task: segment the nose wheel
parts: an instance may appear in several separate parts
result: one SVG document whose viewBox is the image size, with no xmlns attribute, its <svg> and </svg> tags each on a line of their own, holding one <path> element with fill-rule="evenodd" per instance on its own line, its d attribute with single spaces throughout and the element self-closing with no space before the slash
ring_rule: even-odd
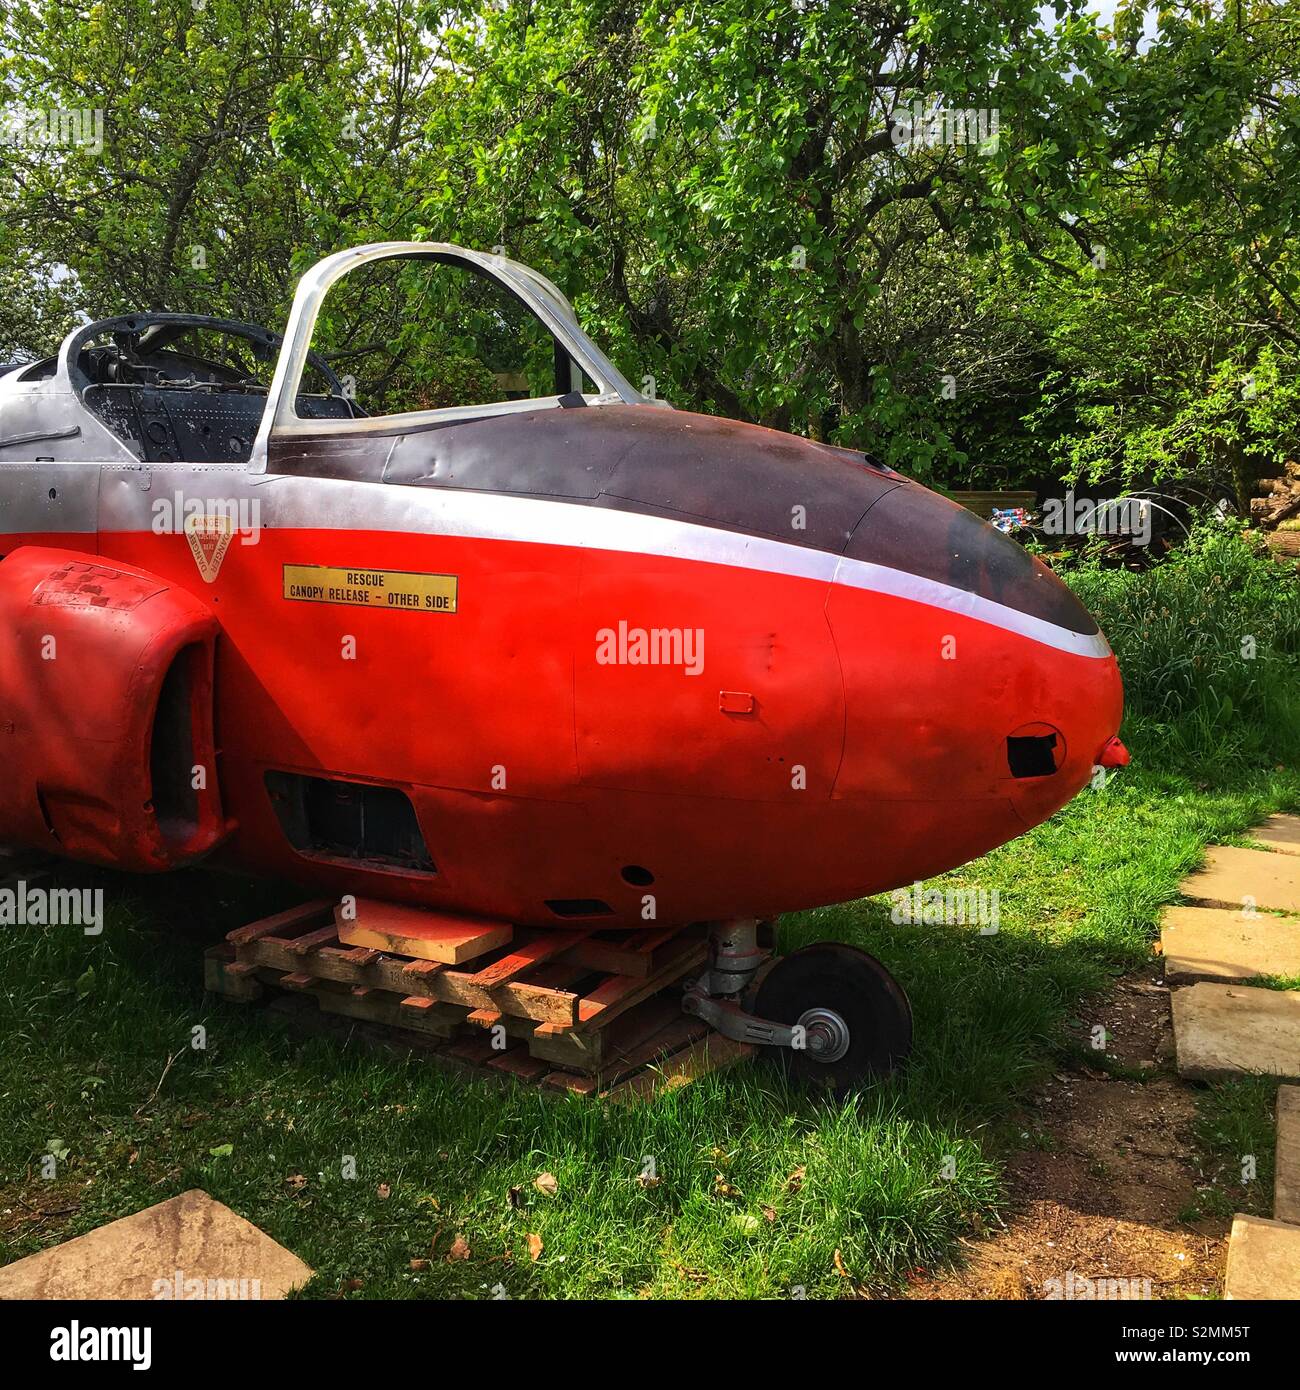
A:
<svg viewBox="0 0 1300 1390">
<path fill-rule="evenodd" d="M 794 1079 L 840 1094 L 891 1073 L 905 1061 L 912 1047 L 911 1007 L 902 988 L 879 962 L 862 950 L 837 943 L 816 943 L 777 960 L 765 969 L 755 992 L 750 988 L 767 954 L 758 948 L 754 922 L 717 923 L 713 931 L 713 967 L 685 991 L 683 1010 L 702 1019 L 726 1037 L 763 1046 L 765 1054 L 780 1063 Z"/>
<path fill-rule="evenodd" d="M 760 984 L 752 1008 L 757 1017 L 796 1028 L 793 1045 L 767 1049 L 767 1054 L 794 1078 L 841 1094 L 863 1083 L 889 1075 L 906 1061 L 912 1046 L 912 1014 L 905 992 L 879 961 L 857 948 L 837 943 L 817 943 L 777 960 Z"/>
</svg>

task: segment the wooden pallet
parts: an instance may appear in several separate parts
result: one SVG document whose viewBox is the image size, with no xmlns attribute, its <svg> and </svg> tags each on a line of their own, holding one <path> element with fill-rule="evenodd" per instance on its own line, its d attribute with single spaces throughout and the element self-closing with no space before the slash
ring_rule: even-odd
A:
<svg viewBox="0 0 1300 1390">
<path fill-rule="evenodd" d="M 316 900 L 230 932 L 225 943 L 205 953 L 205 986 L 238 1003 L 292 995 L 312 1000 L 320 1012 L 376 1027 L 396 1041 L 415 1042 L 439 1060 L 555 1090 L 632 1100 L 752 1056 L 754 1049 L 721 1038 L 680 1010 L 680 984 L 704 966 L 708 951 L 704 926 L 613 932 L 583 927 L 513 931 L 510 940 L 454 965 L 367 946 L 342 944 L 334 903 Z"/>
</svg>

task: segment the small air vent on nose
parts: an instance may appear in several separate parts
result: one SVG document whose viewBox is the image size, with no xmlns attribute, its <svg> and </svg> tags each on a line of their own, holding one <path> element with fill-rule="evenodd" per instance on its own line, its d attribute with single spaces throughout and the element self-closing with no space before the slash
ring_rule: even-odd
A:
<svg viewBox="0 0 1300 1390">
<path fill-rule="evenodd" d="M 583 918 L 613 915 L 613 909 L 606 903 L 599 900 L 573 899 L 569 900 L 547 900 L 545 904 L 550 911 L 560 918 Z"/>
<path fill-rule="evenodd" d="M 1006 739 L 1008 763 L 1012 776 L 1016 778 L 1032 778 L 1052 775 L 1057 769 L 1056 753 L 1057 735 L 1048 734 L 1040 736 L 1010 736 Z"/>
</svg>

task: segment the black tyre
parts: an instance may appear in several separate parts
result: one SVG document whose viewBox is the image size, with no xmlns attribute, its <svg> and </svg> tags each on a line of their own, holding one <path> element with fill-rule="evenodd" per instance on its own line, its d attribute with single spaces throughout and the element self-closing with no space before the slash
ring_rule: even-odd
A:
<svg viewBox="0 0 1300 1390">
<path fill-rule="evenodd" d="M 804 1048 L 768 1048 L 768 1053 L 796 1079 L 842 1094 L 891 1073 L 905 1062 L 912 1045 L 912 1009 L 902 988 L 879 962 L 862 950 L 837 943 L 819 943 L 801 949 L 777 961 L 761 981 L 751 1010 L 760 1018 L 792 1025 L 802 1023 L 806 1031 Z"/>
</svg>

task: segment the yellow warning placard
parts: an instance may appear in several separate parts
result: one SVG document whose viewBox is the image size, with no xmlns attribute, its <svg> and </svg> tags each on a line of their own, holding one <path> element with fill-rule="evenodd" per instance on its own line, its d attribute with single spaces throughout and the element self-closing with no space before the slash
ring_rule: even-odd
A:
<svg viewBox="0 0 1300 1390">
<path fill-rule="evenodd" d="M 453 614 L 457 611 L 458 577 L 453 575 L 300 565 L 283 565 L 284 598 L 289 600 L 362 606 L 402 611 Z"/>
</svg>

